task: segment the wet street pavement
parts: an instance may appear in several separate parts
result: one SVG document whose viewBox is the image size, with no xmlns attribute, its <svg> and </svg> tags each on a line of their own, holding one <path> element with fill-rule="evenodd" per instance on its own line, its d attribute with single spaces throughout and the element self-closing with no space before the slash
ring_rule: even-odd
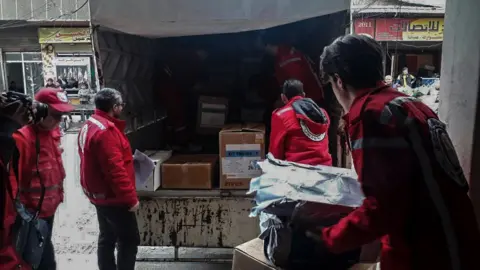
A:
<svg viewBox="0 0 480 270">
<path fill-rule="evenodd" d="M 98 225 L 94 208 L 89 202 L 82 192 L 79 180 L 79 158 L 77 152 L 77 133 L 67 133 L 62 140 L 62 145 L 64 148 L 63 160 L 67 176 L 64 183 L 65 193 L 65 201 L 60 206 L 56 214 L 54 227 L 53 238 L 57 256 L 58 269 L 63 270 L 74 270 L 78 269 L 87 270 L 97 270 L 96 261 L 96 257 L 98 230 Z M 231 269 L 230 263 L 178 262 L 138 262 L 136 269 L 142 270 L 155 269 L 169 269 L 174 270 L 178 269 L 213 270 L 224 270 Z M 159 258 L 166 258 L 161 249 L 152 251 L 154 249 L 148 248 L 141 248 L 139 252 L 139 257 L 145 257 L 146 252 L 149 258 L 155 258 L 157 254 Z"/>
</svg>

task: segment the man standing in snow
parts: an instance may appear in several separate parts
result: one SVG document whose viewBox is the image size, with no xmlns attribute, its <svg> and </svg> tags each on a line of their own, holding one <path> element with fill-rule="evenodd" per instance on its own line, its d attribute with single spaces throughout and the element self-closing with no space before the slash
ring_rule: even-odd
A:
<svg viewBox="0 0 480 270">
<path fill-rule="evenodd" d="M 115 89 L 105 88 L 98 92 L 95 97 L 96 112 L 85 123 L 78 136 L 79 153 L 81 160 L 80 169 L 82 186 L 85 194 L 96 208 L 100 231 L 98 243 L 98 264 L 100 270 L 134 270 L 137 251 L 140 240 L 135 211 L 140 207 L 136 192 L 135 183 L 135 176 L 132 153 L 129 141 L 124 133 L 126 122 L 119 119 L 125 104 L 120 93 Z M 114 255 L 115 246 L 117 246 L 117 262 Z"/>
</svg>

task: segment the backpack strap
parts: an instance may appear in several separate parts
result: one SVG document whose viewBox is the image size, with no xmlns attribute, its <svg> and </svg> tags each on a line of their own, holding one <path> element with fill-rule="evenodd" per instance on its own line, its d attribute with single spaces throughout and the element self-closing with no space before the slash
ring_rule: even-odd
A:
<svg viewBox="0 0 480 270">
<path fill-rule="evenodd" d="M 41 189 L 41 194 L 37 208 L 35 212 L 35 217 L 38 217 L 42 208 L 46 190 L 42 177 L 39 171 L 39 165 L 40 145 L 40 141 L 38 137 L 38 135 L 36 132 L 35 136 L 35 140 L 36 158 L 35 164 L 36 168 L 36 172 L 40 183 Z"/>
</svg>

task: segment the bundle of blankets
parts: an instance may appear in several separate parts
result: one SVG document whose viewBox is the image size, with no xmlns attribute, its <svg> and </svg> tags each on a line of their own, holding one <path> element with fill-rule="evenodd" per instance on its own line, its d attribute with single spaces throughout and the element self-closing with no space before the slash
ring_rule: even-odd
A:
<svg viewBox="0 0 480 270">
<path fill-rule="evenodd" d="M 262 175 L 251 180 L 249 193 L 254 195 L 256 205 L 251 209 L 250 217 L 260 216 L 261 237 L 264 241 L 264 254 L 274 265 L 283 269 L 348 269 L 359 261 L 360 249 L 340 254 L 333 254 L 327 251 L 320 242 L 306 236 L 306 231 L 317 230 L 321 227 L 334 225 L 343 217 L 362 204 L 364 196 L 356 176 L 352 170 L 342 168 L 323 166 L 312 166 L 278 160 L 269 154 L 266 160 L 262 161 L 257 164 L 262 170 Z"/>
</svg>

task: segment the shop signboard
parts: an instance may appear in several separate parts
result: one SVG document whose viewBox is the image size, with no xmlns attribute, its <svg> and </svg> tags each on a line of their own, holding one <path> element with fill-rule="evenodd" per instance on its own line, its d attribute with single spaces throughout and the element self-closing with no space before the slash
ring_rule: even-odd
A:
<svg viewBox="0 0 480 270">
<path fill-rule="evenodd" d="M 382 18 L 375 20 L 375 39 L 378 41 L 443 41 L 444 23 L 444 18 Z"/>
<path fill-rule="evenodd" d="M 89 28 L 39 28 L 39 43 L 43 44 L 66 43 L 91 43 L 91 34 Z"/>
<path fill-rule="evenodd" d="M 369 38 L 374 38 L 375 34 L 375 20 L 373 19 L 356 19 L 354 22 L 354 33 L 359 34 L 365 35 L 371 37 Z"/>
</svg>

